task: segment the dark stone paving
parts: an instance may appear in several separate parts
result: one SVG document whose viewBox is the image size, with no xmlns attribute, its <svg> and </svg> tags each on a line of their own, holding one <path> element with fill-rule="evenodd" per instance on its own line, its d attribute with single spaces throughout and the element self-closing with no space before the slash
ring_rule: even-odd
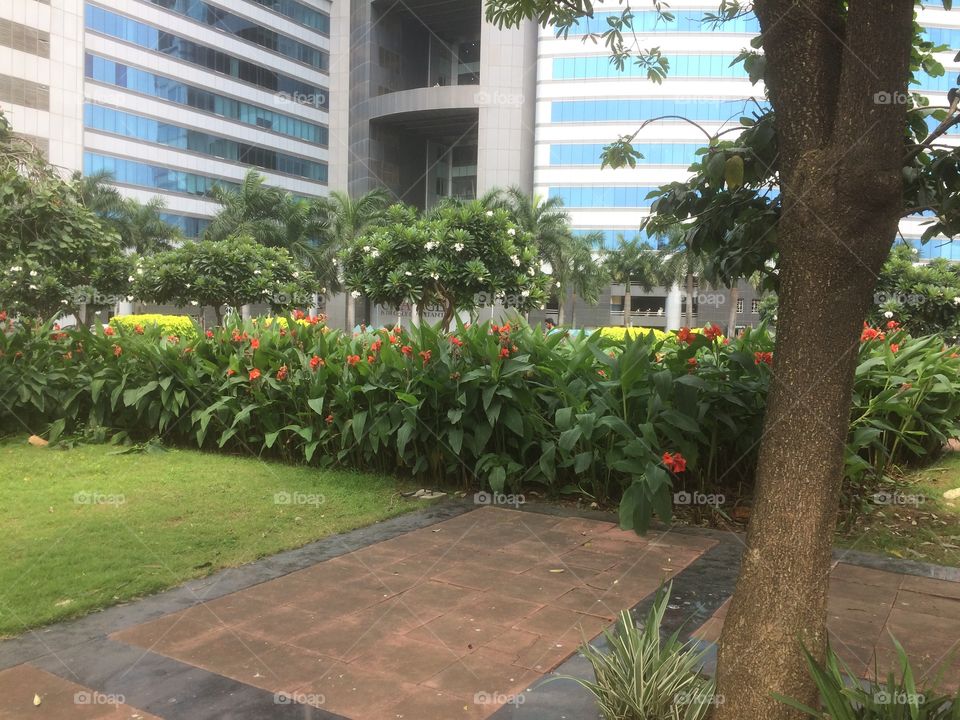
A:
<svg viewBox="0 0 960 720">
<path fill-rule="evenodd" d="M 623 606 L 643 615 L 660 581 L 673 578 L 673 596 L 664 631 L 678 630 L 712 649 L 737 575 L 743 538 L 729 533 L 680 528 L 639 538 L 615 528 L 608 513 L 575 513 L 549 505 L 516 511 L 449 502 L 216 575 L 146 599 L 0 643 L 0 718 L 217 718 L 250 720 L 269 718 L 438 719 L 594 720 L 599 715 L 585 690 L 562 676 L 591 677 L 589 665 L 575 650 L 582 638 L 597 635 Z M 926 673 L 960 637 L 960 571 L 843 551 L 831 579 L 831 631 L 842 655 L 866 668 L 867 653 L 882 666 L 891 660 L 885 631 L 891 628 Z M 960 677 L 960 665 L 947 666 L 954 678 Z"/>
</svg>

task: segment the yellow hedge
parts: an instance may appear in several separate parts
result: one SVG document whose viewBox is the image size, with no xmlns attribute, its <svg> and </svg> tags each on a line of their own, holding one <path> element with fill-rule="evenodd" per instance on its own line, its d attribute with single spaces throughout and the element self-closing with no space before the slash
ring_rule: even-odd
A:
<svg viewBox="0 0 960 720">
<path fill-rule="evenodd" d="M 613 326 L 607 326 L 599 329 L 601 336 L 615 340 L 623 340 L 626 336 L 635 337 L 642 334 L 653 334 L 656 340 L 660 340 L 669 337 L 674 334 L 653 328 Z"/>
<path fill-rule="evenodd" d="M 143 314 L 137 315 L 114 316 L 110 320 L 110 325 L 116 328 L 133 331 L 137 326 L 144 328 L 155 326 L 159 328 L 163 334 L 171 334 L 179 336 L 194 336 L 198 334 L 198 328 L 192 319 L 187 316 L 181 316 L 157 314 Z"/>
</svg>

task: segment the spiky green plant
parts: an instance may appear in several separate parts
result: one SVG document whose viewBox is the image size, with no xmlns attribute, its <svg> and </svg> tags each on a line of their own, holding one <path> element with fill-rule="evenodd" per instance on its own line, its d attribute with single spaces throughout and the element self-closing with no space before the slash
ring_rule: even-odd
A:
<svg viewBox="0 0 960 720">
<path fill-rule="evenodd" d="M 706 716 L 714 700 L 714 681 L 700 674 L 704 652 L 697 649 L 692 642 L 680 643 L 678 630 L 664 640 L 659 629 L 669 602 L 672 585 L 661 587 L 641 626 L 635 623 L 629 611 L 622 611 L 615 629 L 604 633 L 609 650 L 601 650 L 585 642 L 581 651 L 594 669 L 595 680 L 571 678 L 588 690 L 596 699 L 600 711 L 606 720 L 700 720 Z"/>
</svg>

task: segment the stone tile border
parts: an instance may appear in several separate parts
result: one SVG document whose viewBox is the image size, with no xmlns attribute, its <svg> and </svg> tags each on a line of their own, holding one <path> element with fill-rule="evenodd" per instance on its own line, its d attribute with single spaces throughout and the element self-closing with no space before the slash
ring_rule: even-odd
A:
<svg viewBox="0 0 960 720">
<path fill-rule="evenodd" d="M 236 708 L 243 708 L 243 718 L 300 718 L 337 720 L 337 715 L 300 705 L 276 706 L 272 694 L 167 658 L 108 640 L 106 635 L 281 576 L 479 508 L 469 499 L 445 501 L 383 522 L 324 539 L 236 568 L 227 569 L 137 601 L 109 608 L 104 611 L 0 641 L 0 670 L 29 662 L 71 681 L 106 692 L 119 692 L 119 684 L 134 706 L 156 708 L 163 705 L 162 716 L 167 720 L 207 717 L 235 717 Z M 744 541 L 732 532 L 679 526 L 669 532 L 716 539 L 718 544 L 703 554 L 673 579 L 673 599 L 664 622 L 665 633 L 680 629 L 685 640 L 732 595 Z M 572 681 L 555 679 L 559 676 L 590 677 L 590 668 L 579 652 L 533 684 L 520 703 L 505 706 L 492 716 L 496 720 L 593 720 L 599 716 L 588 694 Z M 909 575 L 960 582 L 960 569 L 888 558 L 852 550 L 835 549 L 834 561 Z M 537 502 L 519 507 L 522 511 L 560 516 L 615 521 L 613 513 L 583 510 Z M 635 615 L 643 615 L 654 599 L 650 595 L 631 609 Z M 192 698 L 177 697 L 187 685 L 193 689 Z M 649 533 L 655 535 L 668 529 L 654 526 Z M 136 664 L 135 670 L 126 675 L 121 668 Z M 70 667 L 81 668 L 82 677 L 75 676 Z M 602 634 L 592 642 L 603 645 Z"/>
</svg>

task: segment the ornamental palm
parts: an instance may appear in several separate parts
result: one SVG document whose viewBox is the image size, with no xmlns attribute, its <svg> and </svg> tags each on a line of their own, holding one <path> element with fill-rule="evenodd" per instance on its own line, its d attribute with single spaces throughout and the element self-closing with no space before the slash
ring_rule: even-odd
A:
<svg viewBox="0 0 960 720">
<path fill-rule="evenodd" d="M 604 258 L 604 265 L 613 282 L 624 285 L 624 326 L 632 326 L 632 285 L 637 285 L 648 292 L 664 281 L 657 252 L 645 242 L 636 236 L 628 240 L 622 233 L 617 236 L 617 247 L 606 252 Z"/>
<path fill-rule="evenodd" d="M 325 240 L 324 245 L 328 252 L 325 256 L 329 258 L 328 266 L 335 274 L 336 266 L 335 255 L 382 220 L 385 211 L 390 201 L 390 194 L 382 188 L 377 188 L 353 199 L 346 193 L 335 191 L 327 198 L 317 201 L 314 211 L 322 220 Z M 346 296 L 346 327 L 351 330 L 355 323 L 355 301 L 352 293 Z M 330 287 L 340 288 L 340 279 L 335 276 L 330 279 Z"/>
<path fill-rule="evenodd" d="M 165 207 L 162 198 L 156 197 L 144 204 L 132 198 L 124 198 L 121 203 L 119 213 L 116 222 L 124 247 L 140 255 L 158 252 L 170 249 L 181 237 L 179 230 L 174 226 L 164 221 L 159 214 Z"/>
</svg>

